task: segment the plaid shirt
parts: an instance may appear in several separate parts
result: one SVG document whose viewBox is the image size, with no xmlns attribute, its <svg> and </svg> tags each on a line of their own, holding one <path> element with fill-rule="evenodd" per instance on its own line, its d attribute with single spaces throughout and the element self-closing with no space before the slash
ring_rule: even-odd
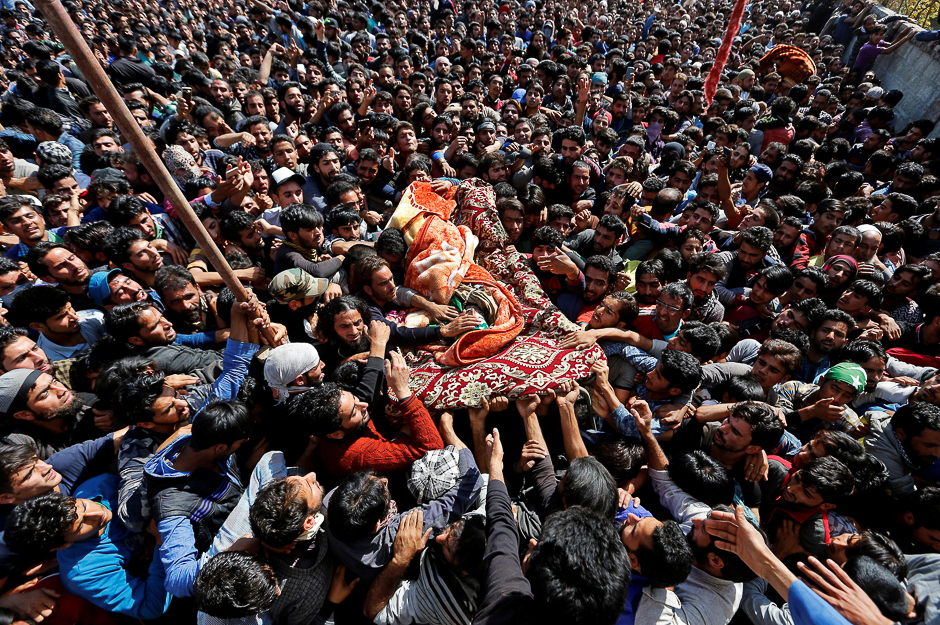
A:
<svg viewBox="0 0 940 625">
<path fill-rule="evenodd" d="M 775 387 L 774 391 L 776 396 L 773 400 L 773 404 L 787 414 L 797 411 L 814 403 L 808 400 L 820 387 L 814 384 L 795 381 L 789 381 Z M 805 421 L 798 427 L 792 424 L 787 426 L 794 431 L 801 440 L 808 440 L 816 430 L 825 429 L 834 429 L 848 433 L 852 432 L 862 424 L 860 419 L 854 411 L 848 406 L 843 406 L 844 410 L 843 416 L 834 423 L 813 419 Z"/>
</svg>

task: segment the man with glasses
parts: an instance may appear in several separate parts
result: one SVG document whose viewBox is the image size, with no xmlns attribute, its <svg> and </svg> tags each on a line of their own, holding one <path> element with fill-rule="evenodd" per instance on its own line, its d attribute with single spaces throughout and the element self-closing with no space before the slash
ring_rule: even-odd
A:
<svg viewBox="0 0 940 625">
<path fill-rule="evenodd" d="M 685 283 L 673 283 L 663 287 L 655 304 L 655 327 L 649 337 L 653 339 L 658 339 L 667 341 L 677 334 L 683 323 L 688 319 L 692 312 L 693 293 Z"/>
</svg>

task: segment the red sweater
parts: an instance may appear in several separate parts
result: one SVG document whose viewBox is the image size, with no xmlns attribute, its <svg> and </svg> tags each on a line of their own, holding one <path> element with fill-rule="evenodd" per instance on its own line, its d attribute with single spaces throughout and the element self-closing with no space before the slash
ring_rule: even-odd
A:
<svg viewBox="0 0 940 625">
<path fill-rule="evenodd" d="M 445 447 L 443 441 L 427 410 L 414 394 L 399 404 L 403 420 L 411 427 L 411 435 L 390 441 L 384 438 L 376 429 L 372 421 L 368 423 L 366 432 L 357 438 L 345 438 L 340 440 L 322 439 L 319 446 L 321 458 L 325 467 L 333 477 L 340 478 L 364 470 L 371 469 L 380 474 L 404 470 L 428 451 Z"/>
</svg>

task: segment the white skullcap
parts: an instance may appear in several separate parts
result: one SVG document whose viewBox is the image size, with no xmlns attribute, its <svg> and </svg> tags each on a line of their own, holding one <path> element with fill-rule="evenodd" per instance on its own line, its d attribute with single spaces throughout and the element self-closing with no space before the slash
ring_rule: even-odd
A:
<svg viewBox="0 0 940 625">
<path fill-rule="evenodd" d="M 264 366 L 264 376 L 278 403 L 285 402 L 289 395 L 288 385 L 301 375 L 316 367 L 320 362 L 319 354 L 313 345 L 306 343 L 289 343 L 275 348 L 269 353 Z M 294 390 L 299 390 L 296 386 Z"/>
</svg>

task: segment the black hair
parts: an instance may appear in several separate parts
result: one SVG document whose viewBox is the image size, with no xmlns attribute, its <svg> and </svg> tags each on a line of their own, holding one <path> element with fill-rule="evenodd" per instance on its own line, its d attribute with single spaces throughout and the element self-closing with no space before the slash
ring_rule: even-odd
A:
<svg viewBox="0 0 940 625">
<path fill-rule="evenodd" d="M 9 321 L 17 325 L 27 327 L 32 320 L 45 324 L 48 319 L 61 312 L 69 302 L 69 295 L 63 291 L 51 285 L 36 285 L 23 288 L 16 292 L 8 314 Z"/>
<path fill-rule="evenodd" d="M 23 469 L 34 464 L 38 458 L 38 449 L 32 441 L 19 444 L 0 447 L 0 494 L 13 494 L 12 478 Z"/>
<path fill-rule="evenodd" d="M 676 454 L 668 466 L 669 475 L 676 486 L 696 499 L 711 506 L 719 504 L 731 504 L 734 498 L 735 488 L 735 482 L 727 469 L 702 450 L 695 450 L 688 453 Z"/>
<path fill-rule="evenodd" d="M 751 444 L 766 450 L 772 449 L 780 440 L 784 427 L 769 405 L 762 402 L 748 401 L 734 405 L 731 415 L 748 423 L 751 427 Z"/>
<path fill-rule="evenodd" d="M 322 333 L 329 340 L 338 340 L 334 325 L 335 317 L 344 312 L 351 310 L 357 310 L 365 323 L 371 318 L 368 305 L 360 298 L 353 296 L 342 296 L 333 299 L 320 309 L 318 317 L 317 331 Z"/>
<path fill-rule="evenodd" d="M 108 216 L 119 226 L 127 226 L 131 220 L 142 213 L 147 212 L 147 208 L 139 198 L 129 195 L 118 195 L 110 204 L 108 208 Z"/>
<path fill-rule="evenodd" d="M 240 233 L 245 230 L 253 228 L 255 218 L 247 212 L 235 210 L 231 212 L 225 217 L 220 226 L 223 236 L 229 241 L 237 244 L 241 243 Z"/>
<path fill-rule="evenodd" d="M 266 545 L 276 548 L 284 547 L 297 540 L 303 532 L 303 525 L 307 518 L 318 510 L 311 510 L 296 486 L 286 479 L 279 479 L 268 483 L 260 490 L 250 508 L 249 519 L 253 534 Z"/>
<path fill-rule="evenodd" d="M 795 279 L 792 271 L 787 267 L 783 265 L 771 265 L 762 269 L 759 273 L 765 280 L 765 286 L 770 293 L 776 297 L 785 293 L 793 284 Z"/>
<path fill-rule="evenodd" d="M 71 254 L 71 251 L 63 244 L 50 241 L 41 241 L 28 250 L 26 257 L 26 261 L 30 271 L 40 278 L 45 277 L 49 275 L 49 268 L 44 262 L 45 257 L 54 249 L 64 249 Z"/>
<path fill-rule="evenodd" d="M 8 517 L 5 530 L 5 537 L 11 550 L 22 555 L 34 556 L 42 556 L 66 544 L 66 535 L 78 519 L 75 499 L 54 491 L 33 498 L 16 506 Z"/>
<path fill-rule="evenodd" d="M 125 227 L 120 227 L 115 229 L 106 236 L 103 250 L 108 259 L 115 265 L 119 267 L 126 263 L 130 262 L 129 250 L 134 243 L 143 239 L 142 234 L 136 229 Z"/>
<path fill-rule="evenodd" d="M 866 555 L 859 555 L 848 559 L 843 568 L 845 572 L 875 604 L 883 615 L 893 621 L 906 621 L 909 613 L 908 606 L 908 596 L 904 587 L 890 571 Z"/>
<path fill-rule="evenodd" d="M 134 375 L 130 375 L 114 384 L 113 394 L 107 398 L 111 400 L 116 418 L 126 425 L 135 425 L 141 422 L 152 422 L 154 417 L 153 410 L 153 405 L 163 392 L 165 387 L 165 377 L 162 371 L 139 371 Z M 106 374 L 110 378 L 122 372 L 115 370 Z M 99 380 L 104 377 L 106 372 L 102 372 Z M 108 386 L 112 385 L 109 380 Z"/>
<path fill-rule="evenodd" d="M 699 322 L 686 322 L 680 331 L 682 338 L 691 345 L 691 355 L 695 357 L 699 362 L 703 363 L 709 361 L 717 355 L 721 346 L 721 341 L 716 331 L 709 325 Z"/>
<path fill-rule="evenodd" d="M 239 441 L 250 437 L 254 429 L 254 422 L 247 408 L 241 402 L 234 400 L 212 400 L 192 419 L 192 434 L 188 445 L 195 450 L 204 450 L 219 444 L 230 446 Z"/>
<path fill-rule="evenodd" d="M 742 233 L 742 244 L 746 243 L 761 250 L 761 251 L 766 252 L 770 249 L 773 244 L 773 232 L 768 228 L 761 226 L 749 228 Z"/>
<path fill-rule="evenodd" d="M 527 575 L 535 597 L 533 618 L 537 621 L 579 624 L 614 623 L 622 611 L 626 601 L 630 574 L 630 565 L 626 550 L 609 520 L 578 505 L 550 516 L 543 525 L 538 544 L 533 550 Z"/>
<path fill-rule="evenodd" d="M 919 435 L 924 430 L 940 431 L 940 407 L 926 402 L 915 401 L 907 404 L 898 409 L 891 418 L 891 424 L 894 431 L 903 430 L 908 440 Z"/>
<path fill-rule="evenodd" d="M 727 271 L 727 264 L 720 259 L 717 255 L 705 252 L 693 255 L 689 260 L 689 274 L 693 275 L 697 273 L 706 271 L 715 275 L 718 281 L 722 280 L 726 277 Z"/>
<path fill-rule="evenodd" d="M 45 190 L 50 191 L 53 189 L 53 185 L 60 180 L 73 176 L 73 172 L 71 166 L 53 164 L 43 166 L 38 170 L 36 175 L 38 180 L 43 186 Z"/>
<path fill-rule="evenodd" d="M 562 234 L 549 226 L 542 226 L 533 232 L 530 243 L 532 249 L 537 247 L 547 245 L 555 248 L 560 249 L 564 243 L 564 238 Z"/>
<path fill-rule="evenodd" d="M 614 479 L 617 486 L 623 486 L 638 476 L 642 467 L 646 462 L 646 452 L 642 444 L 636 439 L 617 438 L 600 442 L 594 449 L 592 454 L 607 470 Z"/>
<path fill-rule="evenodd" d="M 340 389 L 337 385 L 330 383 L 325 383 L 316 387 L 293 396 L 288 400 L 287 413 L 289 418 L 294 422 L 300 424 L 308 434 L 323 437 L 342 429 L 342 420 L 340 416 L 340 402 L 341 396 Z"/>
<path fill-rule="evenodd" d="M 585 261 L 584 270 L 585 274 L 588 268 L 598 269 L 607 273 L 609 287 L 613 286 L 617 278 L 618 273 L 616 265 L 611 258 L 606 256 L 595 255 L 590 257 Z"/>
<path fill-rule="evenodd" d="M 281 211 L 280 220 L 282 231 L 286 234 L 290 232 L 298 233 L 300 229 L 309 229 L 324 226 L 324 221 L 322 213 L 314 207 L 308 204 L 294 203 L 285 208 Z"/>
<path fill-rule="evenodd" d="M 835 457 L 829 456 L 814 458 L 799 470 L 799 480 L 802 485 L 815 489 L 822 498 L 824 503 L 838 503 L 844 498 L 852 494 L 855 486 L 855 480 L 849 468 Z"/>
<path fill-rule="evenodd" d="M 611 475 L 601 463 L 595 458 L 589 456 L 574 459 L 565 475 L 562 493 L 567 507 L 576 506 L 582 506 L 612 520 L 616 514 L 618 501 L 617 487 Z"/>
<path fill-rule="evenodd" d="M 715 388 L 714 396 L 721 397 L 727 392 L 730 402 L 739 402 L 748 401 L 763 402 L 766 398 L 763 388 L 754 378 L 749 375 L 736 375 L 729 378 Z"/>
<path fill-rule="evenodd" d="M 694 391 L 700 384 L 702 375 L 701 364 L 695 357 L 690 354 L 670 349 L 663 350 L 661 361 L 663 377 L 669 382 L 671 387 L 677 388 L 683 393 Z"/>
<path fill-rule="evenodd" d="M 652 549 L 641 544 L 634 554 L 638 561 L 641 573 L 652 587 L 673 587 L 685 581 L 691 571 L 693 560 L 693 554 L 686 540 L 685 535 L 678 523 L 674 521 L 666 521 L 652 533 Z"/>
<path fill-rule="evenodd" d="M 683 310 L 687 310 L 691 308 L 694 296 L 690 288 L 684 282 L 672 282 L 663 287 L 661 292 L 661 296 L 664 295 L 681 300 L 681 306 Z"/>
<path fill-rule="evenodd" d="M 661 261 L 654 259 L 650 259 L 641 262 L 638 266 L 635 273 L 636 277 L 647 274 L 655 276 L 661 283 L 665 282 L 667 275 L 666 269 Z M 724 271 L 725 265 L 722 263 L 721 266 Z"/>
<path fill-rule="evenodd" d="M 370 471 L 364 471 L 347 476 L 340 484 L 331 496 L 329 509 L 330 519 L 330 529 L 334 537 L 343 542 L 351 542 L 371 534 L 378 523 L 388 515 L 390 504 L 386 486 Z"/>
<path fill-rule="evenodd" d="M 240 551 L 223 551 L 213 557 L 200 568 L 193 585 L 193 594 L 196 610 L 219 619 L 237 619 L 265 612 L 275 603 L 280 592 L 274 572 L 261 557 Z"/>
</svg>

